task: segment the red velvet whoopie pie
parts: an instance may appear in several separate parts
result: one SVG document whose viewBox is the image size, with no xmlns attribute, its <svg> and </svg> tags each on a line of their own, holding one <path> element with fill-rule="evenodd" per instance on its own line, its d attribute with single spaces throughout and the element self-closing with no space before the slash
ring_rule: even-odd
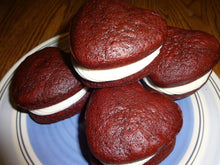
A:
<svg viewBox="0 0 220 165">
<path fill-rule="evenodd" d="M 70 55 L 62 51 L 58 48 L 52 47 L 48 47 L 36 52 L 25 59 L 19 66 L 15 72 L 12 80 L 11 87 L 11 96 L 15 106 L 29 113 L 33 120 L 39 123 L 43 124 L 47 124 L 56 122 L 70 117 L 80 112 L 82 108 L 83 108 L 90 93 L 87 87 L 84 87 L 77 79 L 71 69 Z"/>
<path fill-rule="evenodd" d="M 159 65 L 156 66 L 148 77 L 144 78 L 142 82 L 149 87 L 162 93 L 166 94 L 175 100 L 183 98 L 188 96 L 192 94 L 202 87 L 207 81 L 211 73 L 213 68 L 217 63 L 220 58 L 220 45 L 217 39 L 213 36 L 207 33 L 201 31 L 195 30 L 188 30 L 182 29 L 175 27 L 168 27 L 168 36 L 160 52 L 160 60 Z"/>
<path fill-rule="evenodd" d="M 175 144 L 175 139 L 181 128 L 183 120 L 182 117 L 182 112 L 178 105 L 173 100 L 166 96 L 155 91 L 148 91 L 137 82 L 126 86 L 115 87 L 98 89 L 93 91 L 86 107 L 85 116 L 86 133 L 89 147 L 94 157 L 93 160 L 97 160 L 103 164 L 120 164 L 131 163 L 141 161 L 142 164 L 150 162 L 160 162 L 166 158 L 171 152 Z"/>
<path fill-rule="evenodd" d="M 161 47 L 167 35 L 167 24 L 160 14 L 150 10 L 135 7 L 123 0 L 91 0 L 80 9 L 71 22 L 69 37 L 69 43 L 71 52 L 74 59 L 73 65 L 75 70 L 80 76 L 84 84 L 89 87 L 96 88 L 100 88 L 118 86 L 137 81 L 149 74 L 152 70 L 151 68 L 155 66 L 158 60 L 158 56 Z"/>
</svg>

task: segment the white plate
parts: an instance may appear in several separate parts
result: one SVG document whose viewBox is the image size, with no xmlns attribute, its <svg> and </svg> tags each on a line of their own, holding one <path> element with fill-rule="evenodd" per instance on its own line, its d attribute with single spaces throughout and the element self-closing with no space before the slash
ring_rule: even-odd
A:
<svg viewBox="0 0 220 165">
<path fill-rule="evenodd" d="M 10 81 L 14 71 L 23 60 L 29 55 L 36 51 L 49 46 L 57 46 L 65 51 L 69 52 L 67 34 L 57 36 L 41 44 L 29 52 L 18 61 L 9 71 L 2 80 L 0 86 L 0 163 L 9 165 L 40 164 L 53 165 L 57 164 L 68 165 L 84 165 L 88 164 L 88 151 L 85 136 L 83 121 L 83 114 L 79 114 L 65 120 L 53 124 L 45 125 L 38 124 L 31 120 L 29 116 L 24 113 L 20 113 L 10 104 L 9 91 Z M 183 128 L 177 137 L 177 141 L 173 152 L 161 163 L 162 165 L 183 164 L 193 164 L 198 165 L 211 164 L 213 165 L 220 164 L 220 151 L 219 153 L 220 144 L 220 81 L 216 74 L 212 73 L 211 77 L 205 85 L 197 92 L 193 95 L 184 99 L 177 101 L 183 112 Z"/>
</svg>

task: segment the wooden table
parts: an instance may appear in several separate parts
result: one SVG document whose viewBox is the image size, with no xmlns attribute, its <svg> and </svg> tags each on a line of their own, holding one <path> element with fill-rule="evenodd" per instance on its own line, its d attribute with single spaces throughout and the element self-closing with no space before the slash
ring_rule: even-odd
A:
<svg viewBox="0 0 220 165">
<path fill-rule="evenodd" d="M 69 22 L 78 10 L 87 0 L 20 0 L 1 0 L 0 3 L 0 80 L 15 63 L 20 58 L 30 50 L 50 38 L 56 35 L 68 32 L 69 28 Z M 145 0 L 126 0 L 138 7 L 151 9 L 163 15 L 169 25 L 187 29 L 193 29 L 205 31 L 215 36 L 220 41 L 220 0 Z M 220 78 L 220 61 L 214 68 L 214 70 Z"/>
</svg>

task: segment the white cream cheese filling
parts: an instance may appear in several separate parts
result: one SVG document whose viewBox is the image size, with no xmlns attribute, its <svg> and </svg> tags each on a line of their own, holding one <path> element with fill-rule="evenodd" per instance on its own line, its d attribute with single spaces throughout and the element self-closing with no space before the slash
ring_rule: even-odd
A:
<svg viewBox="0 0 220 165">
<path fill-rule="evenodd" d="M 64 110 L 72 105 L 81 99 L 87 92 L 88 88 L 86 87 L 85 87 L 72 96 L 63 101 L 48 107 L 43 108 L 39 109 L 35 109 L 31 111 L 30 112 L 36 115 L 40 116 L 51 115 L 59 112 L 63 110 Z"/>
<path fill-rule="evenodd" d="M 142 165 L 147 162 L 157 154 L 154 154 L 144 159 L 136 161 L 129 163 L 115 164 L 109 164 L 102 162 L 104 165 Z"/>
<path fill-rule="evenodd" d="M 129 76 L 138 72 L 143 69 L 153 61 L 158 55 L 162 46 L 161 45 L 158 49 L 151 54 L 144 58 L 140 60 L 130 64 L 120 67 L 109 69 L 98 70 L 88 69 L 81 66 L 76 63 L 73 62 L 73 67 L 74 67 L 76 72 L 83 78 L 90 81 L 97 82 L 102 82 L 118 80 Z"/>
<path fill-rule="evenodd" d="M 148 79 L 147 77 L 143 78 L 143 80 L 149 87 L 162 93 L 164 93 L 170 95 L 179 95 L 187 93 L 200 88 L 207 80 L 208 79 L 210 74 L 211 74 L 212 70 L 211 70 L 203 76 L 196 80 L 187 84 L 175 87 L 171 87 L 165 88 L 156 86 L 153 82 Z"/>
</svg>

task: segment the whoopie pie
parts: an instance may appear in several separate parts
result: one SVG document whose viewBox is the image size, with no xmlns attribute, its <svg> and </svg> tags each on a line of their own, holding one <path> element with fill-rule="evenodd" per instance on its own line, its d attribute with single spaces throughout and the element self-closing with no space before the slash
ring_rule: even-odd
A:
<svg viewBox="0 0 220 165">
<path fill-rule="evenodd" d="M 123 0 L 91 0 L 80 9 L 71 22 L 69 37 L 69 43 L 71 52 L 74 59 L 73 66 L 82 79 L 82 82 L 89 87 L 96 88 L 100 88 L 124 85 L 133 82 L 137 81 L 150 73 L 155 66 L 158 59 L 158 54 L 167 35 L 167 24 L 160 14 L 150 10 L 135 7 Z"/>
<path fill-rule="evenodd" d="M 48 47 L 36 52 L 25 59 L 19 66 L 15 72 L 12 80 L 11 87 L 11 96 L 15 106 L 29 113 L 30 115 L 36 122 L 44 124 L 53 123 L 70 117 L 80 112 L 82 108 L 83 108 L 90 93 L 88 87 L 83 86 L 79 80 L 76 77 L 71 66 L 70 54 L 65 53 L 58 48 L 54 47 Z"/>
<path fill-rule="evenodd" d="M 168 36 L 160 52 L 160 60 L 159 64 L 155 67 L 150 75 L 143 79 L 142 83 L 153 89 L 168 95 L 174 99 L 179 99 L 183 98 L 192 94 L 202 87 L 207 81 L 211 73 L 213 68 L 217 63 L 220 58 L 220 45 L 217 39 L 213 36 L 205 32 L 200 31 L 196 30 L 188 30 L 182 29 L 175 27 L 168 27 Z"/>
<path fill-rule="evenodd" d="M 89 147 L 95 159 L 99 160 L 103 164 L 124 164 L 138 162 L 143 164 L 149 162 L 160 162 L 167 157 L 172 150 L 175 143 L 176 136 L 179 132 L 182 126 L 183 119 L 182 118 L 182 112 L 179 106 L 172 99 L 167 96 L 155 91 L 149 91 L 147 90 L 137 82 L 125 86 L 105 88 L 94 90 L 90 98 L 86 107 L 85 118 L 86 134 Z"/>
</svg>

